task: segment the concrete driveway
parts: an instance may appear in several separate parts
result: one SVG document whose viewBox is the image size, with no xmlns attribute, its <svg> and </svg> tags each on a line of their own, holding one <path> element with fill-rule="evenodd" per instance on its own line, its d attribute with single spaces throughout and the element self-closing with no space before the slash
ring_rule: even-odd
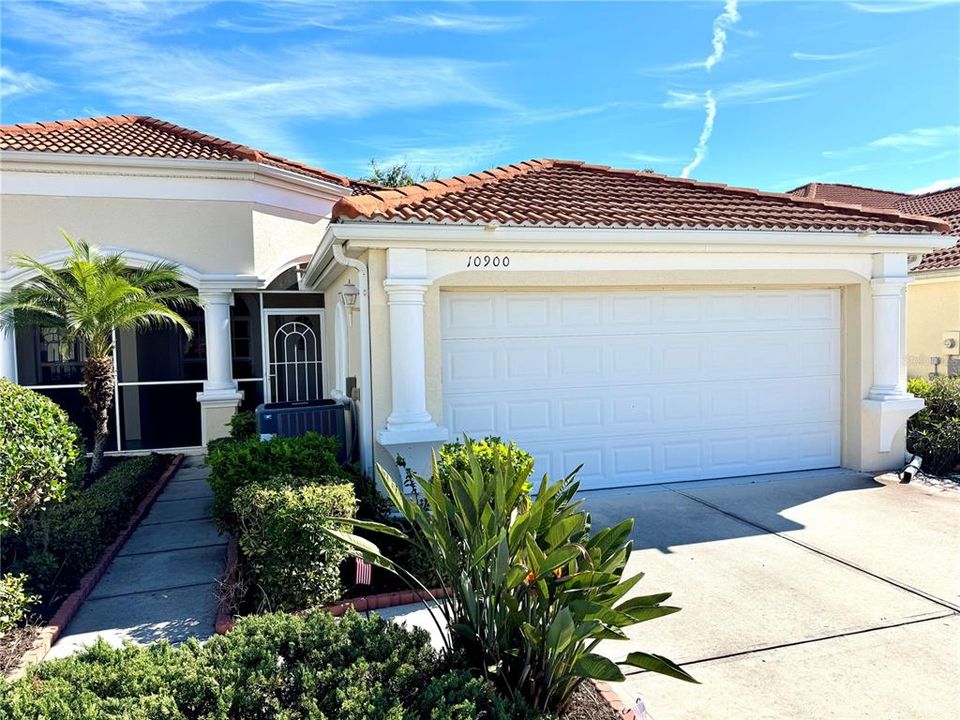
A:
<svg viewBox="0 0 960 720">
<path fill-rule="evenodd" d="M 637 642 L 604 644 L 603 650 L 616 660 L 637 649 L 668 656 L 683 665 L 703 683 L 695 686 L 645 672 L 634 673 L 617 688 L 626 701 L 642 697 L 652 720 L 760 718 L 960 718 L 960 496 L 959 492 L 903 485 L 845 471 L 818 471 L 747 479 L 674 484 L 629 490 L 583 493 L 596 527 L 635 517 L 635 548 L 627 570 L 647 573 L 636 594 L 671 591 L 682 612 L 632 628 L 628 633 Z"/>
</svg>

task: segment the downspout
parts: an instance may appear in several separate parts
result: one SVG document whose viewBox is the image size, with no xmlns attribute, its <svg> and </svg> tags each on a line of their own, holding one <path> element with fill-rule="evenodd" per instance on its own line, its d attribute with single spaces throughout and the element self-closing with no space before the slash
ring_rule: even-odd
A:
<svg viewBox="0 0 960 720">
<path fill-rule="evenodd" d="M 373 477 L 373 415 L 371 365 L 371 350 L 369 300 L 369 278 L 366 264 L 345 254 L 342 241 L 334 240 L 331 249 L 336 263 L 356 269 L 358 276 L 360 336 L 360 390 L 364 416 L 359 424 L 360 456 L 362 471 L 370 477 Z"/>
</svg>

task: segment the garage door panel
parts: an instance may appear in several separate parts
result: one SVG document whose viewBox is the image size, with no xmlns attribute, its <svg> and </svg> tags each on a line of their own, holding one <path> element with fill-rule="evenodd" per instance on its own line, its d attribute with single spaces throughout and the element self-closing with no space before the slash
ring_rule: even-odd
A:
<svg viewBox="0 0 960 720">
<path fill-rule="evenodd" d="M 463 292 L 448 293 L 441 311 L 441 325 L 444 338 L 549 336 L 564 337 L 572 327 L 586 335 L 605 334 L 610 327 L 622 332 L 666 334 L 723 331 L 727 329 L 742 331 L 777 329 L 783 331 L 830 327 L 839 328 L 840 318 L 839 294 L 836 290 L 804 291 L 633 292 L 629 293 L 541 293 L 509 292 L 492 294 Z"/>
<path fill-rule="evenodd" d="M 617 388 L 612 392 L 606 388 L 553 388 L 546 397 L 543 390 L 534 388 L 503 393 L 465 394 L 446 394 L 445 417 L 461 417 L 462 408 L 489 407 L 485 417 L 501 418 L 501 433 L 528 438 L 593 429 L 602 434 L 607 431 L 622 433 L 676 432 L 690 430 L 709 432 L 725 428 L 748 427 L 781 422 L 786 415 L 794 422 L 840 421 L 839 380 L 835 377 L 793 379 L 789 382 L 773 380 L 729 381 L 721 383 L 663 383 Z"/>
<path fill-rule="evenodd" d="M 834 375 L 839 373 L 841 347 L 838 337 L 824 336 L 829 330 L 800 330 L 796 331 L 745 332 L 671 336 L 627 335 L 578 336 L 558 338 L 489 338 L 444 340 L 442 350 L 444 392 L 485 392 L 520 381 L 527 387 L 556 388 L 574 385 L 588 386 L 634 384 L 654 378 L 659 382 L 685 382 L 692 378 L 717 382 L 736 380 Z"/>
<path fill-rule="evenodd" d="M 560 474 L 583 462 L 583 487 L 600 487 L 836 466 L 840 456 L 840 292 L 833 290 L 717 291 L 582 293 L 442 293 L 444 420 L 456 434 L 499 435 L 516 441 L 537 458 L 536 473 Z"/>
<path fill-rule="evenodd" d="M 574 439 L 560 443 L 554 440 L 528 441 L 522 445 L 536 458 L 534 473 L 538 480 L 545 472 L 552 478 L 558 478 L 582 463 L 584 467 L 578 476 L 584 489 L 597 489 L 617 486 L 727 477 L 748 474 L 784 472 L 797 469 L 798 456 L 806 469 L 833 467 L 838 447 L 839 424 L 826 424 L 814 427 L 800 425 L 790 426 L 752 436 L 736 431 L 720 431 L 707 437 L 697 433 L 681 433 L 643 437 L 619 436 Z"/>
</svg>

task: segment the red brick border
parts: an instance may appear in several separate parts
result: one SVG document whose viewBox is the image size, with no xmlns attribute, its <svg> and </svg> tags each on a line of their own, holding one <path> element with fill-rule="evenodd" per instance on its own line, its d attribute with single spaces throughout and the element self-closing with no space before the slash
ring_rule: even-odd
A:
<svg viewBox="0 0 960 720">
<path fill-rule="evenodd" d="M 623 702 L 620 696 L 610 685 L 605 682 L 596 680 L 592 680 L 598 691 L 605 701 L 612 707 L 614 711 L 618 712 L 624 720 L 635 720 L 635 714 L 633 709 L 626 706 Z"/>
<path fill-rule="evenodd" d="M 6 674 L 9 679 L 17 679 L 24 675 L 28 666 L 41 661 L 69 623 L 129 538 L 150 509 L 157 498 L 183 462 L 184 454 L 177 454 L 168 467 L 140 503 L 123 531 L 103 552 L 96 565 L 81 578 L 78 588 L 63 601 L 50 621 L 40 630 L 30 649 L 25 652 L 17 665 Z"/>
</svg>

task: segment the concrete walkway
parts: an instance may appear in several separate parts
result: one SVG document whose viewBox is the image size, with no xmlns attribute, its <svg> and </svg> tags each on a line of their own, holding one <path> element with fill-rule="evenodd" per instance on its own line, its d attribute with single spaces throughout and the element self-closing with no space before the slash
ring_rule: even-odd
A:
<svg viewBox="0 0 960 720">
<path fill-rule="evenodd" d="M 190 637 L 207 638 L 213 633 L 216 610 L 216 595 L 225 560 L 226 537 L 218 534 L 211 517 L 212 494 L 206 479 L 211 471 L 202 465 L 203 457 L 188 457 L 137 529 L 129 539 L 60 638 L 47 655 L 47 659 L 66 656 L 101 638 L 118 647 L 125 640 L 143 644 L 162 639 L 178 644 Z"/>
</svg>

